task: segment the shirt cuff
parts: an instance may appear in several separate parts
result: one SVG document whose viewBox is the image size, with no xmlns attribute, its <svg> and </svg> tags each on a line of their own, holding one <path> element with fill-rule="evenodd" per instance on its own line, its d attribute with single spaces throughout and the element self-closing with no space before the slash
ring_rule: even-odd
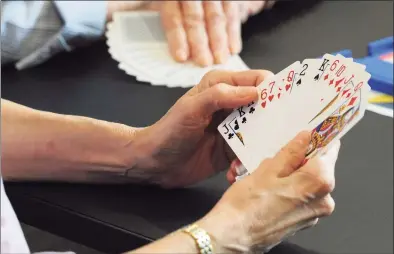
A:
<svg viewBox="0 0 394 254">
<path fill-rule="evenodd" d="M 62 43 L 64 48 L 69 51 L 79 46 L 83 46 L 92 41 L 100 38 L 104 34 L 107 14 L 107 1 L 53 1 L 63 21 L 64 25 L 62 29 L 61 34 L 64 39 Z"/>
</svg>

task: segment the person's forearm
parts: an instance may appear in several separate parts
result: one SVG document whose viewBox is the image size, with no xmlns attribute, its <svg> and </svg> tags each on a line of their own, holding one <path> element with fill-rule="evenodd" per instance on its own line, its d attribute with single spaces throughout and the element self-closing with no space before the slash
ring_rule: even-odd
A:
<svg viewBox="0 0 394 254">
<path fill-rule="evenodd" d="M 8 180 L 50 180 L 73 181 L 109 181 L 124 178 L 125 171 L 133 165 L 137 153 L 134 148 L 137 129 L 120 124 L 107 122 L 84 117 L 62 115 L 36 110 L 1 99 L 1 138 L 2 153 L 1 161 L 3 179 Z"/>
<path fill-rule="evenodd" d="M 178 231 L 176 231 L 160 239 L 142 247 L 138 249 L 126 253 L 124 254 L 129 254 L 162 253 L 186 253 L 184 254 L 193 253 L 199 253 L 195 242 L 194 242 L 193 238 L 185 233 Z"/>
</svg>

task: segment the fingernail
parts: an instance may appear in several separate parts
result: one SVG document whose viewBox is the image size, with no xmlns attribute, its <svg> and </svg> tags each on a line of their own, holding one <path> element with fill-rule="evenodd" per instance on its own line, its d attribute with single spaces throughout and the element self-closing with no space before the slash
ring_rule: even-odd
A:
<svg viewBox="0 0 394 254">
<path fill-rule="evenodd" d="M 199 56 L 198 58 L 197 56 L 196 63 L 199 64 L 201 66 L 205 67 L 211 65 L 212 65 L 212 61 L 210 61 L 207 57 L 203 56 Z"/>
<path fill-rule="evenodd" d="M 181 49 L 178 49 L 176 52 L 176 56 L 179 61 L 185 61 L 187 60 L 187 56 L 185 51 Z"/>
<path fill-rule="evenodd" d="M 248 172 L 247 171 L 246 169 L 240 161 L 239 160 L 236 164 L 235 162 L 235 170 L 238 176 L 240 176 Z"/>
<path fill-rule="evenodd" d="M 241 50 L 242 47 L 241 46 L 239 43 L 234 43 L 236 44 L 232 44 L 230 48 L 231 54 L 239 54 Z"/>
<path fill-rule="evenodd" d="M 302 146 L 310 145 L 309 144 L 311 140 L 311 137 L 310 132 L 306 131 L 303 131 L 301 132 L 297 135 L 295 139 L 296 141 L 297 142 Z"/>
<path fill-rule="evenodd" d="M 217 64 L 221 64 L 226 62 L 227 58 L 227 54 L 226 54 L 223 52 L 216 52 L 214 53 L 215 63 Z"/>
<path fill-rule="evenodd" d="M 208 55 L 201 54 L 195 58 L 195 63 L 203 67 L 209 66 L 212 65 L 212 60 L 213 62 L 212 58 L 207 56 Z"/>
</svg>

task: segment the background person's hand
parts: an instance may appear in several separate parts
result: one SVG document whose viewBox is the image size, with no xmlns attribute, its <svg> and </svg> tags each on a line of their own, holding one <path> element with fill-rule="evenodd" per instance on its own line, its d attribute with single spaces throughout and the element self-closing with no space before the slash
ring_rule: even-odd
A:
<svg viewBox="0 0 394 254">
<path fill-rule="evenodd" d="M 182 62 L 190 59 L 199 65 L 204 66 L 223 63 L 232 55 L 239 54 L 242 48 L 241 25 L 244 22 L 251 16 L 257 14 L 265 8 L 271 8 L 275 1 L 162 1 L 161 6 L 152 9 L 157 9 L 161 12 L 162 23 L 166 33 L 170 52 L 176 60 Z"/>
<path fill-rule="evenodd" d="M 240 2 L 236 1 L 163 1 L 159 9 L 169 45 L 169 49 L 172 56 L 178 61 L 182 62 L 190 59 L 199 65 L 204 66 L 223 63 L 233 54 L 237 54 L 241 51 L 242 45 L 241 31 Z"/>
<path fill-rule="evenodd" d="M 146 10 L 151 10 L 160 12 L 163 27 L 165 31 L 169 46 L 169 50 L 174 59 L 180 62 L 191 60 L 201 66 L 224 63 L 231 55 L 238 54 L 242 50 L 241 24 L 246 21 L 249 17 L 258 13 L 265 8 L 269 8 L 273 5 L 274 1 L 108 1 L 107 20 L 111 20 L 114 12 L 121 11 L 128 11 L 141 9 Z"/>
<path fill-rule="evenodd" d="M 336 143 L 323 157 L 316 157 L 300 167 L 304 159 L 310 140 L 310 133 L 302 132 L 296 137 L 274 157 L 263 161 L 254 173 L 231 186 L 209 214 L 196 223 L 213 236 L 217 252 L 229 253 L 233 251 L 238 252 L 247 252 L 253 249 L 257 249 L 265 251 L 300 230 L 315 225 L 318 219 L 331 214 L 334 209 L 334 202 L 330 195 L 335 186 L 334 169 L 340 145 Z"/>
<path fill-rule="evenodd" d="M 129 172 L 129 176 L 136 178 L 140 176 L 150 183 L 155 183 L 167 187 L 175 187 L 193 184 L 227 168 L 233 158 L 228 156 L 227 150 L 229 148 L 217 129 L 218 124 L 235 108 L 245 105 L 257 99 L 258 95 L 256 86 L 262 82 L 265 78 L 273 74 L 267 71 L 251 70 L 241 72 L 219 71 L 212 71 L 205 75 L 199 84 L 194 87 L 181 97 L 162 119 L 153 125 L 142 130 L 137 135 L 136 147 L 139 151 L 132 151 L 139 158 L 136 164 Z"/>
</svg>

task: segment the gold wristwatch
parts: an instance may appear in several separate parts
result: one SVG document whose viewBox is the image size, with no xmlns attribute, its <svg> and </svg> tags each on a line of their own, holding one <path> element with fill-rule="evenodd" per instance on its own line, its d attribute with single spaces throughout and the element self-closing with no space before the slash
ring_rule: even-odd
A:
<svg viewBox="0 0 394 254">
<path fill-rule="evenodd" d="M 182 231 L 186 233 L 192 237 L 196 243 L 198 249 L 200 254 L 213 254 L 213 247 L 211 242 L 211 238 L 207 232 L 196 224 L 192 224 L 190 225 L 185 227 Z"/>
</svg>

